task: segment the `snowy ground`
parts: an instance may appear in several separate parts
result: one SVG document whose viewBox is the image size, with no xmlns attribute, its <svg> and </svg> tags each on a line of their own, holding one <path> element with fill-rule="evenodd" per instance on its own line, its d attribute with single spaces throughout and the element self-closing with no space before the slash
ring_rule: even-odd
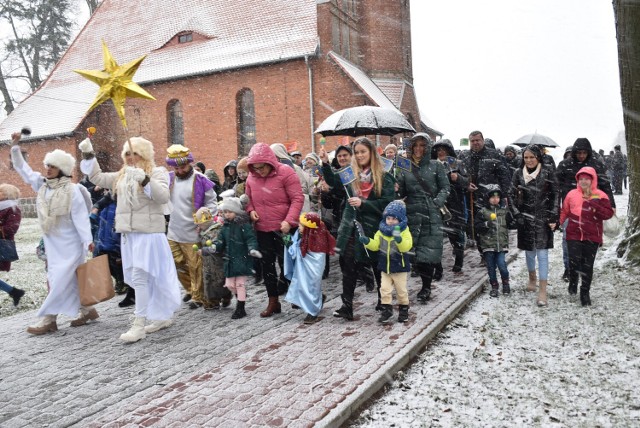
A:
<svg viewBox="0 0 640 428">
<path fill-rule="evenodd" d="M 564 427 L 568 426 L 601 427 L 640 426 L 640 324 L 637 317 L 640 298 L 637 270 L 627 270 L 615 256 L 615 241 L 608 239 L 598 254 L 592 287 L 592 308 L 582 308 L 578 300 L 569 297 L 566 284 L 560 279 L 563 271 L 560 240 L 558 235 L 551 258 L 549 306 L 539 309 L 535 304 L 535 294 L 523 292 L 527 277 L 523 254 L 509 267 L 514 293 L 507 297 L 491 298 L 485 292 L 460 316 L 448 325 L 406 371 L 400 373 L 386 389 L 350 426 L 357 427 L 541 426 Z M 628 195 L 616 197 L 619 215 L 626 218 Z"/>
</svg>

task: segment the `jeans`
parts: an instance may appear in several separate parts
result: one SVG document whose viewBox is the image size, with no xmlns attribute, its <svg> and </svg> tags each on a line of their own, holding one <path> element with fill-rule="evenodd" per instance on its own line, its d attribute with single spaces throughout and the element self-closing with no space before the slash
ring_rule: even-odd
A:
<svg viewBox="0 0 640 428">
<path fill-rule="evenodd" d="M 506 252 L 487 251 L 483 253 L 486 264 L 489 277 L 491 283 L 497 283 L 496 267 L 500 272 L 500 274 L 502 281 L 509 280 L 509 273 L 507 268 L 506 259 Z"/>
<path fill-rule="evenodd" d="M 1 280 L 0 281 L 0 290 L 10 293 L 13 289 L 13 287 Z"/>
<path fill-rule="evenodd" d="M 547 281 L 548 277 L 548 249 L 539 249 L 531 251 L 525 251 L 527 268 L 530 273 L 535 271 L 535 262 L 536 256 L 538 259 L 538 274 L 539 280 Z"/>
</svg>

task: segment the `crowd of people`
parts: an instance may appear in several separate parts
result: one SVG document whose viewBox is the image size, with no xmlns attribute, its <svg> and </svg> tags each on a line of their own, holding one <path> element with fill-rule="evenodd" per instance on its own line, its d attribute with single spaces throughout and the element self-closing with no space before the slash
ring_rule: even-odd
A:
<svg viewBox="0 0 640 428">
<path fill-rule="evenodd" d="M 71 180 L 77 159 L 60 149 L 46 154 L 44 175 L 31 169 L 19 150 L 20 133 L 13 134 L 12 163 L 19 176 L 37 192 L 37 212 L 46 251 L 49 293 L 38 312 L 39 320 L 26 331 L 37 336 L 56 331 L 58 315 L 76 316 L 70 325 L 78 328 L 100 317 L 94 307 L 80 305 L 75 271 L 89 252 L 108 255 L 117 292 L 126 295 L 120 306 L 135 306 L 133 324 L 119 339 L 132 343 L 171 325 L 173 314 L 184 301 L 190 309 L 213 310 L 229 306 L 235 297 L 234 320 L 246 317 L 246 284 L 265 284 L 268 300 L 259 317 L 270 317 L 283 311 L 282 298 L 307 314 L 305 325 L 317 322 L 325 300 L 321 287 L 330 270 L 329 256 L 338 252 L 342 282 L 341 305 L 332 315 L 353 321 L 357 285 L 362 282 L 368 292 L 378 292 L 379 323 L 392 322 L 394 290 L 399 307 L 398 322 L 408 322 L 410 295 L 407 285 L 409 275 L 419 277 L 421 285 L 414 298 L 422 305 L 431 299 L 432 283 L 443 277 L 444 240 L 452 244 L 453 276 L 464 270 L 465 247 L 477 247 L 480 262 L 487 267 L 491 297 L 499 297 L 498 269 L 504 295 L 512 291 L 505 255 L 509 248 L 509 230 L 517 230 L 517 248 L 524 251 L 529 278 L 525 290 L 536 293 L 537 306 L 546 306 L 549 275 L 549 250 L 554 246 L 554 232 L 563 230 L 563 257 L 569 294 L 576 295 L 579 285 L 581 305 L 589 306 L 593 264 L 602 239 L 603 222 L 615 214 L 614 192 L 620 191 L 624 178 L 617 153 L 610 163 L 593 152 L 588 138 L 578 138 L 557 167 L 543 146 L 530 145 L 521 150 L 509 145 L 502 153 L 478 130 L 469 134 L 470 150 L 457 152 L 449 140 L 432 141 L 431 136 L 419 132 L 398 145 L 391 144 L 382 149 L 366 136 L 336 148 L 331 156 L 322 145 L 316 153 L 287 152 L 285 145 L 256 143 L 246 157 L 226 163 L 221 180 L 183 145 L 169 146 L 164 167 L 155 165 L 154 144 L 140 137 L 129 138 L 122 147 L 122 169 L 107 173 L 100 168 L 89 137 L 80 143 L 82 182 L 75 185 Z M 20 222 L 17 188 L 0 184 L 0 223 L 4 239 L 13 239 Z M 24 292 L 0 281 L 17 306 Z M 11 262 L 0 262 L 0 269 L 8 270 Z"/>
</svg>

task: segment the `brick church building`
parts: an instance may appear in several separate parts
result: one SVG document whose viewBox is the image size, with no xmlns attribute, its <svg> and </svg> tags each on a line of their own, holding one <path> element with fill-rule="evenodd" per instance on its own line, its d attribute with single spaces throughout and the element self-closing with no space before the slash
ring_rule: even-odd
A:
<svg viewBox="0 0 640 428">
<path fill-rule="evenodd" d="M 276 143 L 297 142 L 298 150 L 306 153 L 315 148 L 320 137 L 313 132 L 323 120 L 336 110 L 361 105 L 372 105 L 400 110 L 417 130 L 440 134 L 421 122 L 413 85 L 409 0 L 183 0 L 179 2 L 164 0 L 104 0 L 39 89 L 24 101 L 0 125 L 0 141 L 8 142 L 11 133 L 28 125 L 33 132 L 21 145 L 33 169 L 40 170 L 45 153 L 57 147 L 80 156 L 76 147 L 90 125 L 98 128 L 92 142 L 105 170 L 115 170 L 121 167 L 120 150 L 127 136 L 109 100 L 87 115 L 87 110 L 98 91 L 98 86 L 74 73 L 75 69 L 103 69 L 101 43 L 103 39 L 119 65 L 147 55 L 133 79 L 155 97 L 156 101 L 134 98 L 126 99 L 126 113 L 129 136 L 141 135 L 153 142 L 156 149 L 156 163 L 163 165 L 167 145 L 182 143 L 191 149 L 197 159 L 220 174 L 226 161 L 246 155 L 254 142 Z M 3 145 L 0 149 L 0 181 L 18 184 L 26 197 L 34 195 L 11 170 L 8 147 Z M 332 150 L 342 138 L 327 138 L 327 147 Z"/>
</svg>

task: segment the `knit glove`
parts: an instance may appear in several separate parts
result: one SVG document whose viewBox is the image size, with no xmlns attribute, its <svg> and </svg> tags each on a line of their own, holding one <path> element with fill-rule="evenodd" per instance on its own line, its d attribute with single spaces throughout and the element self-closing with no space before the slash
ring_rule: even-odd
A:
<svg viewBox="0 0 640 428">
<path fill-rule="evenodd" d="M 367 245 L 370 241 L 370 239 L 368 237 L 364 236 L 360 236 L 358 239 L 362 244 Z"/>
<path fill-rule="evenodd" d="M 94 151 L 92 145 L 92 144 L 89 138 L 85 138 L 81 143 L 80 141 L 79 146 L 78 146 L 82 153 L 90 153 Z"/>
<path fill-rule="evenodd" d="M 125 172 L 128 175 L 134 180 L 140 183 L 141 183 L 146 179 L 146 175 L 144 171 L 140 168 L 134 167 L 129 167 L 131 166 L 127 167 Z"/>
<path fill-rule="evenodd" d="M 261 259 L 262 257 L 262 255 L 260 251 L 253 249 L 249 251 L 249 255 L 255 258 Z"/>
<path fill-rule="evenodd" d="M 395 226 L 393 231 L 392 234 L 393 237 L 396 242 L 396 243 L 400 243 L 402 240 L 400 228 L 399 226 Z"/>
</svg>

